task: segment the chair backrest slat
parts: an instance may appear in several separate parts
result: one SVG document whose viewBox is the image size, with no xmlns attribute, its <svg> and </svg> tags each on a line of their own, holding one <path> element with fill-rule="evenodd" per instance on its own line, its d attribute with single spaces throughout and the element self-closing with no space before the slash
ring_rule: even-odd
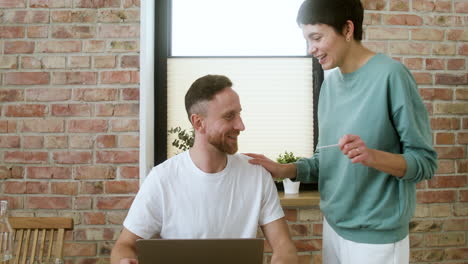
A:
<svg viewBox="0 0 468 264">
<path fill-rule="evenodd" d="M 58 230 L 56 248 L 57 257 L 61 259 L 63 254 L 63 244 L 65 232 L 66 231 L 62 228 L 61 228 Z"/>
<path fill-rule="evenodd" d="M 23 252 L 28 252 L 29 249 L 30 233 L 31 230 L 30 229 L 26 229 L 26 233 L 24 234 L 23 235 Z M 24 254 L 22 255 L 21 264 L 26 264 L 27 256 L 27 254 Z"/>
<path fill-rule="evenodd" d="M 15 256 L 14 264 L 18 264 L 19 262 L 22 245 L 23 239 L 23 229 L 20 229 L 15 232 L 15 241 L 17 241 Z"/>
<path fill-rule="evenodd" d="M 54 234 L 54 230 L 52 228 L 49 232 L 49 241 L 47 253 L 47 262 L 49 262 L 51 258 L 52 254 L 51 256 L 53 245 L 54 244 L 50 241 L 53 241 Z"/>
<path fill-rule="evenodd" d="M 36 250 L 37 246 L 38 234 L 39 230 L 38 229 L 34 229 L 33 240 L 32 250 L 30 258 L 31 259 L 33 260 L 33 264 L 36 257 Z"/>
<path fill-rule="evenodd" d="M 73 230 L 73 219 L 64 217 L 10 217 L 9 220 L 11 225 L 14 230 L 14 240 L 16 243 L 14 254 L 14 260 L 9 263 L 14 264 L 23 264 L 48 263 L 57 258 L 62 260 L 65 235 L 65 230 Z"/>
<path fill-rule="evenodd" d="M 8 241 L 8 235 L 9 235 L 8 233 L 4 233 L 0 232 L 0 237 L 3 236 L 5 237 L 5 239 L 0 239 L 0 249 L 4 248 L 3 247 L 3 241 L 5 241 L 3 240 Z"/>
<path fill-rule="evenodd" d="M 42 262 L 43 258 L 44 247 L 45 243 L 46 233 L 46 229 L 42 229 L 42 233 L 40 243 L 39 257 L 39 261 Z"/>
</svg>

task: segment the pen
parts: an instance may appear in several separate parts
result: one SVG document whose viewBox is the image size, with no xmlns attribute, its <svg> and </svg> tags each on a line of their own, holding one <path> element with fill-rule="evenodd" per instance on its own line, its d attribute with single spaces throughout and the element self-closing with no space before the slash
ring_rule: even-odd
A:
<svg viewBox="0 0 468 264">
<path fill-rule="evenodd" d="M 334 145 L 329 145 L 318 147 L 317 149 L 327 148 L 332 147 L 339 146 L 339 144 L 332 144 Z"/>
</svg>

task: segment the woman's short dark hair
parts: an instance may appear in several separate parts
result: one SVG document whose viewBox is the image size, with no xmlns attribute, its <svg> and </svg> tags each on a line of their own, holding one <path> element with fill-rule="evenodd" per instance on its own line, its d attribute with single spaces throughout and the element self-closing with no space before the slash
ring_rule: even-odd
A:
<svg viewBox="0 0 468 264">
<path fill-rule="evenodd" d="M 215 95 L 226 88 L 232 87 L 232 83 L 230 79 L 225 76 L 221 75 L 207 75 L 197 79 L 190 87 L 185 96 L 185 107 L 190 121 L 190 116 L 196 112 L 200 111 L 200 109 L 195 111 L 196 106 L 203 102 L 212 100 Z"/>
<path fill-rule="evenodd" d="M 306 25 L 325 24 L 333 27 L 338 34 L 342 34 L 343 27 L 345 26 L 347 20 L 354 22 L 354 39 L 360 41 L 361 41 L 363 32 L 362 27 L 363 22 L 364 10 L 360 0 L 305 0 L 302 4 L 298 12 L 296 22 L 300 25 Z"/>
</svg>

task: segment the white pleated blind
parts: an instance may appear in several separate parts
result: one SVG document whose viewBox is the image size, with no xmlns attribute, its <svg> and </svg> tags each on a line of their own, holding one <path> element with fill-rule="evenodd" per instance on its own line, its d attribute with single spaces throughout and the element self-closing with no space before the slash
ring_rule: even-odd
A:
<svg viewBox="0 0 468 264">
<path fill-rule="evenodd" d="M 168 58 L 168 128 L 179 126 L 187 129 L 191 128 L 184 106 L 184 96 L 191 84 L 198 78 L 207 74 L 216 74 L 228 76 L 233 83 L 233 89 L 239 94 L 242 107 L 242 116 L 246 129 L 239 137 L 239 153 L 249 152 L 262 153 L 274 160 L 285 151 L 292 152 L 297 156 L 308 157 L 312 155 L 313 149 L 313 123 L 312 58 L 280 58 Z M 168 158 L 179 152 L 171 144 L 175 137 L 168 137 Z"/>
</svg>

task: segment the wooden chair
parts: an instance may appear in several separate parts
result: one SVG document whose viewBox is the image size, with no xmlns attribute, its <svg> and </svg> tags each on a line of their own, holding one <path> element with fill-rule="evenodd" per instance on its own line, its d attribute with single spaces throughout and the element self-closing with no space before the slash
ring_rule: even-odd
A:
<svg viewBox="0 0 468 264">
<path fill-rule="evenodd" d="M 43 264 L 55 263 L 54 261 L 58 259 L 62 260 L 65 230 L 73 230 L 73 219 L 64 217 L 10 217 L 9 220 L 14 232 L 14 240 L 15 244 L 14 257 L 10 262 L 10 264 Z"/>
</svg>

